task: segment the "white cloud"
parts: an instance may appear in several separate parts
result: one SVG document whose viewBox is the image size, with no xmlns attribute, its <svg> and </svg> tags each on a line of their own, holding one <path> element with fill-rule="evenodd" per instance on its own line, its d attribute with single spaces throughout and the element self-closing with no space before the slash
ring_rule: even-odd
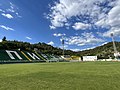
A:
<svg viewBox="0 0 120 90">
<path fill-rule="evenodd" d="M 83 49 L 80 51 L 88 50 L 96 48 L 96 46 L 94 46 L 92 47 Z"/>
<path fill-rule="evenodd" d="M 76 30 L 80 30 L 80 29 L 84 30 L 90 27 L 91 25 L 79 22 L 78 22 L 73 25 L 75 26 L 71 26 Z"/>
<path fill-rule="evenodd" d="M 79 52 L 80 51 L 88 50 L 96 48 L 96 46 L 93 46 L 88 48 L 82 49 L 78 49 Z M 100 45 L 98 46 L 102 46 L 108 43 L 109 42 L 105 42 Z M 77 52 L 77 49 L 75 49 L 76 50 Z M 71 50 L 72 50 L 72 49 L 71 48 Z M 74 49 L 73 50 L 74 52 Z"/>
<path fill-rule="evenodd" d="M 52 41 L 51 40 L 50 42 L 46 44 L 50 45 L 54 45 L 54 42 Z"/>
<path fill-rule="evenodd" d="M 115 2 L 112 2 L 109 4 L 113 6 L 113 8 L 109 10 L 108 14 L 103 17 L 104 18 L 99 19 L 96 23 L 96 25 L 101 26 L 103 28 L 109 29 L 105 32 L 101 34 L 105 37 L 110 37 L 111 33 L 115 34 L 113 35 L 115 36 L 119 36 L 120 34 L 120 0 L 115 0 Z"/>
<path fill-rule="evenodd" d="M 22 18 L 22 16 L 20 16 L 18 12 L 14 13 L 18 16 L 16 17 Z"/>
<path fill-rule="evenodd" d="M 10 7 L 7 9 L 5 10 L 9 12 L 15 13 L 17 8 L 16 7 L 12 2 L 9 2 Z"/>
<path fill-rule="evenodd" d="M 81 49 L 69 49 L 76 52 L 81 51 Z"/>
<path fill-rule="evenodd" d="M 64 49 L 69 50 L 68 47 L 68 45 L 64 45 Z M 62 49 L 63 49 L 63 45 L 62 45 L 60 46 L 58 47 Z"/>
<path fill-rule="evenodd" d="M 14 31 L 14 29 L 3 25 L 0 25 L 0 27 L 6 30 L 9 30 Z"/>
<path fill-rule="evenodd" d="M 0 8 L 0 12 L 5 13 L 5 11 L 1 9 Z"/>
<path fill-rule="evenodd" d="M 2 3 L 1 5 L 2 9 L 0 9 L 1 15 L 9 19 L 13 19 L 13 18 L 17 17 L 21 18 L 22 16 L 21 17 L 19 13 L 18 12 L 19 8 L 18 10 L 18 7 L 11 2 L 7 2 L 6 0 L 6 4 Z"/>
<path fill-rule="evenodd" d="M 97 38 L 91 33 L 82 33 L 82 35 L 80 36 L 71 36 L 70 38 L 66 38 L 65 41 L 66 44 L 71 45 L 83 46 L 86 45 L 94 45 L 105 41 L 99 38 Z"/>
<path fill-rule="evenodd" d="M 54 2 L 56 3 L 52 6 L 50 6 L 50 13 L 48 14 L 47 19 L 49 19 L 52 25 L 53 26 L 57 28 L 57 27 L 61 27 L 66 26 L 66 23 L 69 23 L 70 24 L 69 27 L 70 25 L 75 26 L 71 24 L 75 24 L 72 22 L 70 22 L 72 18 L 73 18 L 79 21 L 79 23 L 87 22 L 86 23 L 86 24 L 91 23 L 95 23 L 105 17 L 107 15 L 106 11 L 107 13 L 110 9 L 109 7 L 114 7 L 113 6 L 115 5 L 115 1 L 111 0 L 108 1 L 109 0 L 88 0 L 90 1 L 86 0 L 58 0 L 58 2 Z M 103 4 L 107 2 L 108 3 L 108 7 L 109 6 L 108 8 L 106 5 L 105 7 L 101 6 Z M 74 28 L 76 29 L 80 28 L 80 29 L 82 28 L 80 24 L 80 27 Z M 85 27 L 82 24 L 84 30 Z"/>
<path fill-rule="evenodd" d="M 0 42 L 2 42 L 2 39 L 0 39 Z"/>
<path fill-rule="evenodd" d="M 113 32 L 114 36 L 119 36 L 120 34 L 120 0 L 117 0 L 116 5 L 112 8 L 108 14 L 108 18 L 106 19 L 106 23 L 111 27 L 110 30 L 109 30 L 102 35 L 109 37 L 107 36 L 110 36 L 111 32 L 112 34 Z"/>
<path fill-rule="evenodd" d="M 50 12 L 47 17 L 47 19 L 49 19 L 51 23 L 52 28 L 55 29 L 59 27 L 63 27 L 65 26 L 67 28 L 71 27 L 76 30 L 84 30 L 91 29 L 91 32 L 96 32 L 101 33 L 101 37 L 110 37 L 110 34 L 113 33 L 115 37 L 116 36 L 120 36 L 120 0 L 58 0 L 58 1 L 54 3 L 54 4 L 50 6 Z M 105 28 L 103 32 L 102 30 L 102 34 L 101 32 L 99 27 Z M 96 30 L 97 31 L 92 31 L 93 29 L 94 27 Z M 94 41 L 96 40 L 91 39 Z M 83 45 L 82 43 L 81 45 Z M 67 25 L 68 24 L 70 25 Z"/>
<path fill-rule="evenodd" d="M 109 42 L 104 42 L 104 43 L 99 46 L 102 46 L 108 43 Z"/>
<path fill-rule="evenodd" d="M 11 14 L 7 14 L 3 13 L 1 15 L 9 19 L 13 19 L 14 18 Z"/>
<path fill-rule="evenodd" d="M 32 40 L 32 38 L 27 36 L 26 39 L 31 40 Z"/>
<path fill-rule="evenodd" d="M 99 26 L 100 27 L 104 28 L 108 26 L 106 20 L 106 18 L 104 18 L 100 20 L 95 23 L 95 25 Z"/>
<path fill-rule="evenodd" d="M 82 49 L 71 49 L 69 50 L 75 51 L 75 52 L 88 50 L 96 48 L 96 46 L 93 46 L 93 47 Z"/>
<path fill-rule="evenodd" d="M 50 26 L 49 25 L 50 29 L 56 29 L 56 27 L 51 25 Z"/>
<path fill-rule="evenodd" d="M 58 33 L 59 34 L 55 33 L 54 32 L 53 36 L 58 37 L 65 36 L 66 34 L 62 33 L 64 34 Z"/>
</svg>

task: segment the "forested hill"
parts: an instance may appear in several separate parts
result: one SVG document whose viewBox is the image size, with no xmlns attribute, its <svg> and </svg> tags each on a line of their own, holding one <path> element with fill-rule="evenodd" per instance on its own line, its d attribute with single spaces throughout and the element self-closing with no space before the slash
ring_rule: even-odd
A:
<svg viewBox="0 0 120 90">
<path fill-rule="evenodd" d="M 44 43 L 40 43 L 40 42 L 35 44 L 31 44 L 27 42 L 23 42 L 17 41 L 13 40 L 15 41 L 6 41 L 8 40 L 0 42 L 0 50 L 16 50 L 20 49 L 21 50 L 33 52 L 35 48 L 39 50 L 36 51 L 38 51 L 45 54 L 49 54 L 62 55 L 62 51 L 63 53 L 62 49 L 55 47 L 52 46 Z M 68 55 L 73 55 L 76 53 L 70 50 L 65 50 L 65 54 Z"/>
<path fill-rule="evenodd" d="M 110 42 L 106 44 L 95 48 L 93 49 L 82 51 L 77 52 L 77 54 L 80 54 L 80 56 L 91 55 L 97 55 L 99 59 L 100 57 L 101 59 L 104 58 L 106 58 L 106 59 L 111 57 L 114 58 L 114 54 L 113 56 L 114 53 L 113 44 L 114 43 Z M 120 52 L 120 42 L 115 42 L 117 49 L 118 52 Z"/>
<path fill-rule="evenodd" d="M 0 50 L 16 50 L 20 49 L 22 50 L 29 51 L 33 52 L 35 47 L 36 48 L 37 48 L 39 52 L 46 54 L 49 54 L 62 55 L 62 49 L 55 47 L 52 46 L 44 43 L 40 43 L 40 42 L 35 44 L 31 44 L 27 42 L 13 41 L 3 41 L 1 42 L 0 43 Z M 74 52 L 70 50 L 65 50 L 65 54 L 68 55 L 72 55 L 83 56 L 92 55 L 96 55 L 100 58 L 107 58 L 112 57 L 113 59 L 113 52 L 114 54 L 113 46 L 112 42 L 110 42 L 102 46 L 97 47 L 93 49 L 83 51 L 75 52 Z M 116 44 L 117 49 L 120 53 L 120 42 L 115 42 Z"/>
</svg>

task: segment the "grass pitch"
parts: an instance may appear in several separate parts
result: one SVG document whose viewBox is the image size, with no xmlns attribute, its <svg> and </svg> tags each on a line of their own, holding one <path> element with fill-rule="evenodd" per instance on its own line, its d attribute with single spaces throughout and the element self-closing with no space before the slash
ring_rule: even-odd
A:
<svg viewBox="0 0 120 90">
<path fill-rule="evenodd" d="M 0 65 L 0 90 L 120 90 L 120 62 L 81 62 L 77 63 L 44 63 L 20 64 L 16 64 Z"/>
</svg>

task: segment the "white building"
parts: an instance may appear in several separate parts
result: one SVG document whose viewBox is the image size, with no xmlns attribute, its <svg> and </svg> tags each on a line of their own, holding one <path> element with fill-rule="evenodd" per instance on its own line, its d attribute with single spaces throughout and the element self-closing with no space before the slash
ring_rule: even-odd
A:
<svg viewBox="0 0 120 90">
<path fill-rule="evenodd" d="M 83 56 L 83 61 L 97 61 L 97 56 Z"/>
</svg>

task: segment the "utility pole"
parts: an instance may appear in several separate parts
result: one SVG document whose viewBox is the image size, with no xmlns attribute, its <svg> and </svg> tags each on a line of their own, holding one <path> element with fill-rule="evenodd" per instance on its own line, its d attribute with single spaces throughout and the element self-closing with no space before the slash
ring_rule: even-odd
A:
<svg viewBox="0 0 120 90">
<path fill-rule="evenodd" d="M 117 60 L 117 58 L 118 54 L 117 56 L 118 52 L 119 51 L 117 51 L 114 39 L 114 37 L 113 33 L 111 33 L 112 41 L 113 42 L 114 54 L 114 55 Z"/>
</svg>

